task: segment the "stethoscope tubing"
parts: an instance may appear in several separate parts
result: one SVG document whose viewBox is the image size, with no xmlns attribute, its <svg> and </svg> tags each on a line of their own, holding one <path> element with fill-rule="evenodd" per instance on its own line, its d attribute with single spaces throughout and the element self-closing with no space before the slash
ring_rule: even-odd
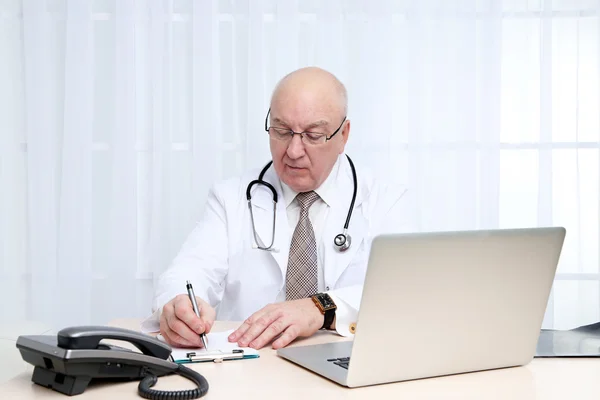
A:
<svg viewBox="0 0 600 400">
<path fill-rule="evenodd" d="M 263 179 L 266 172 L 272 164 L 272 160 L 270 160 L 260 172 L 258 179 L 251 181 L 248 185 L 246 191 L 246 196 L 251 218 L 252 229 L 255 242 L 258 249 L 265 250 L 273 250 L 272 248 L 275 238 L 276 216 L 276 205 L 278 201 L 278 195 L 273 185 Z M 272 192 L 273 204 L 273 218 L 272 239 L 270 245 L 266 247 L 258 246 L 258 239 L 255 226 L 251 201 L 251 190 L 254 185 L 264 185 Z M 350 237 L 347 233 L 357 193 L 357 177 L 354 165 L 350 157 L 346 155 L 352 171 L 353 179 L 353 193 L 346 220 L 344 226 L 343 233 L 336 235 L 334 243 L 340 251 L 345 251 L 349 248 L 350 242 Z M 337 243 L 338 236 L 342 238 L 341 244 Z"/>
</svg>

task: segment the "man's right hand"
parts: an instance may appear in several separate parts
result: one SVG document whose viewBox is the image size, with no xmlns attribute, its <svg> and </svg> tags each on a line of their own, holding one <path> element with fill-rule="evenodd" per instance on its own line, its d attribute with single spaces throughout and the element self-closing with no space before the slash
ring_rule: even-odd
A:
<svg viewBox="0 0 600 400">
<path fill-rule="evenodd" d="M 204 333 L 209 333 L 215 320 L 216 314 L 215 310 L 205 301 L 197 297 L 196 299 L 200 314 L 200 318 L 197 317 L 194 311 L 190 300 L 188 296 L 184 294 L 180 294 L 164 305 L 162 311 L 160 319 L 160 332 L 168 344 L 174 347 L 191 347 L 195 348 L 202 347 L 202 343 L 199 334 Z"/>
</svg>

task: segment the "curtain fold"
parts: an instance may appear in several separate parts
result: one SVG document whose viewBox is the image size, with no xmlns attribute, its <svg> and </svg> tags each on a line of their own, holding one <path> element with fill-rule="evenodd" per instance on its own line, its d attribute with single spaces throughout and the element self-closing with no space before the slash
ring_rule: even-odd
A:
<svg viewBox="0 0 600 400">
<path fill-rule="evenodd" d="M 150 311 L 153 281 L 167 267 L 202 213 L 209 188 L 216 182 L 267 163 L 270 156 L 264 121 L 273 87 L 282 76 L 299 67 L 315 64 L 333 72 L 348 86 L 351 133 L 347 149 L 360 171 L 369 168 L 409 187 L 413 194 L 411 209 L 416 231 L 479 229 L 558 225 L 567 227 L 567 239 L 544 322 L 546 328 L 571 328 L 600 319 L 600 4 L 582 0 L 567 1 L 423 0 L 394 1 L 156 0 L 60 0 L 49 2 L 22 0 L 0 5 L 0 59 L 12 60 L 0 67 L 0 118 L 0 300 L 15 307 L 3 307 L 1 319 L 35 319 L 59 328 L 67 324 L 104 323 L 119 317 L 144 317 Z"/>
<path fill-rule="evenodd" d="M 60 197 L 60 156 L 63 139 L 62 102 L 62 89 L 53 83 L 58 77 L 55 68 L 39 68 L 49 64 L 61 55 L 50 55 L 51 22 L 35 0 L 23 1 L 23 53 L 25 103 L 24 112 L 27 151 L 26 160 L 27 178 L 23 185 L 15 187 L 16 190 L 24 190 L 27 194 L 27 231 L 27 265 L 11 265 L 8 259 L 9 268 L 15 268 L 25 281 L 13 277 L 3 284 L 13 294 L 20 292 L 26 294 L 20 300 L 25 302 L 27 308 L 24 315 L 34 320 L 47 321 L 56 318 L 56 306 L 51 299 L 55 299 L 56 288 L 59 272 L 58 264 L 59 244 L 58 234 Z M 10 304 L 10 297 L 5 297 L 6 303 Z"/>
<path fill-rule="evenodd" d="M 88 282 L 92 282 L 92 182 L 92 163 L 93 123 L 93 82 L 90 78 L 94 73 L 94 56 L 92 48 L 92 23 L 89 17 L 91 6 L 91 1 L 70 0 L 66 3 L 64 92 L 63 135 L 59 153 L 58 208 L 57 235 L 58 245 L 56 284 L 55 291 L 60 294 L 54 307 L 55 319 L 64 324 L 74 315 L 88 315 L 91 308 L 91 293 Z M 35 297 L 36 301 L 41 302 L 48 300 Z M 36 286 L 46 284 L 39 281 Z"/>
</svg>

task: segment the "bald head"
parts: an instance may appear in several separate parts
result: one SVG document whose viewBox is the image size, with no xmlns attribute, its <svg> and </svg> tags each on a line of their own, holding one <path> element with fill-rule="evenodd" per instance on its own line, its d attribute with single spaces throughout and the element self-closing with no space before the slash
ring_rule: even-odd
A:
<svg viewBox="0 0 600 400">
<path fill-rule="evenodd" d="M 276 86 L 273 92 L 271 100 L 271 108 L 275 102 L 284 101 L 290 96 L 310 97 L 304 99 L 312 101 L 311 97 L 319 96 L 322 99 L 328 101 L 331 108 L 335 108 L 342 118 L 347 115 L 348 105 L 348 98 L 346 89 L 342 82 L 333 74 L 323 69 L 316 67 L 305 67 L 292 72 L 283 77 Z"/>
<path fill-rule="evenodd" d="M 347 96 L 345 87 L 334 75 L 320 68 L 309 67 L 297 70 L 285 76 L 276 86 L 271 99 L 270 118 L 270 144 L 274 167 L 281 180 L 296 192 L 304 192 L 317 189 L 329 175 L 339 155 L 343 153 L 350 131 L 350 122 L 347 118 Z M 292 135 L 291 131 L 308 135 L 308 139 L 304 139 L 299 135 Z"/>
</svg>

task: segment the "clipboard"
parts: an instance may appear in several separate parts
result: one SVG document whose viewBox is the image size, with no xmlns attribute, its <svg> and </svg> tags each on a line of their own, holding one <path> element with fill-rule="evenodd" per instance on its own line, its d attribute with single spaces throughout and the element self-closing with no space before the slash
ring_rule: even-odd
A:
<svg viewBox="0 0 600 400">
<path fill-rule="evenodd" d="M 230 351 L 221 351 L 221 350 L 209 352 L 198 352 L 192 351 L 186 353 L 186 358 L 174 359 L 174 362 L 180 364 L 206 362 L 212 362 L 219 363 L 224 361 L 245 359 L 252 358 L 258 358 L 258 354 L 245 354 L 244 349 L 234 349 Z"/>
<path fill-rule="evenodd" d="M 208 347 L 208 351 L 202 348 L 172 348 L 171 358 L 173 362 L 180 364 L 210 362 L 214 362 L 219 363 L 225 361 L 230 361 L 259 358 L 259 352 L 255 349 L 247 347 L 243 348 L 238 347 L 236 343 L 232 343 L 228 342 L 227 337 L 233 330 L 222 332 L 212 332 L 207 335 Z M 160 334 L 156 337 L 163 342 L 164 339 Z"/>
</svg>

